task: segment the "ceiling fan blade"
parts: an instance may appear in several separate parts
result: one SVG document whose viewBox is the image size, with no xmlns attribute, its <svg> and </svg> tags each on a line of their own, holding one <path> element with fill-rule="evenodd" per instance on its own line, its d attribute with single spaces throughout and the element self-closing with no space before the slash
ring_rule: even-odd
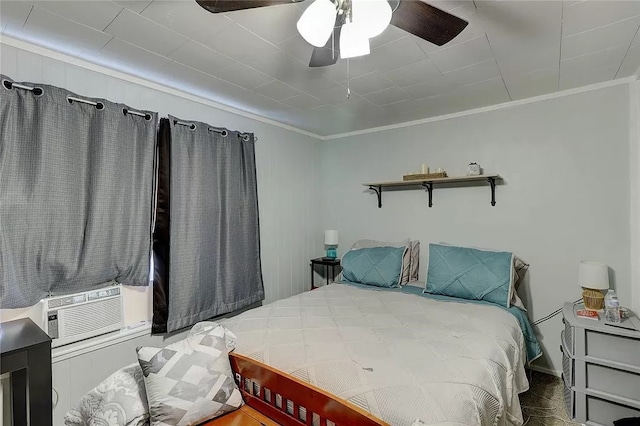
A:
<svg viewBox="0 0 640 426">
<path fill-rule="evenodd" d="M 457 36 L 468 24 L 468 22 L 458 17 L 418 0 L 400 0 L 397 8 L 392 14 L 391 24 L 434 44 L 441 46 L 447 43 Z"/>
<path fill-rule="evenodd" d="M 199 5 L 211 13 L 219 13 L 242 10 L 277 5 L 295 3 L 300 2 L 305 0 L 195 0 Z"/>
<path fill-rule="evenodd" d="M 339 58 L 339 43 L 342 26 L 345 22 L 345 18 L 344 14 L 337 14 L 332 35 L 327 41 L 324 47 L 315 47 L 312 52 L 312 55 L 310 60 L 309 67 L 321 67 L 333 65 L 336 63 Z"/>
</svg>

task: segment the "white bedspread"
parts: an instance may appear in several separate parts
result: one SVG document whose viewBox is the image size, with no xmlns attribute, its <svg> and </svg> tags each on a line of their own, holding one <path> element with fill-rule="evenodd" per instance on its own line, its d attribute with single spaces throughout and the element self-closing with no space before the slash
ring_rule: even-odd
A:
<svg viewBox="0 0 640 426">
<path fill-rule="evenodd" d="M 268 364 L 352 402 L 393 425 L 411 425 L 417 418 L 428 424 L 444 423 L 454 425 L 522 425 L 522 417 L 518 395 L 529 388 L 524 368 L 526 357 L 524 340 L 516 318 L 501 308 L 475 304 L 435 301 L 415 295 L 363 289 L 347 285 L 333 284 L 258 308 L 221 322 L 237 334 L 237 352 Z"/>
</svg>

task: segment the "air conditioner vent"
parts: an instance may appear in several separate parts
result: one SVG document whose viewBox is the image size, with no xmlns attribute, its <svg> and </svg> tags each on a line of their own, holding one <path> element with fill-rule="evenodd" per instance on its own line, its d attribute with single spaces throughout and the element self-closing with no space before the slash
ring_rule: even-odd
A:
<svg viewBox="0 0 640 426">
<path fill-rule="evenodd" d="M 45 331 L 53 338 L 52 347 L 56 347 L 103 334 L 119 330 L 123 327 L 123 304 L 121 288 L 116 286 L 77 294 L 44 299 L 44 317 Z"/>
</svg>

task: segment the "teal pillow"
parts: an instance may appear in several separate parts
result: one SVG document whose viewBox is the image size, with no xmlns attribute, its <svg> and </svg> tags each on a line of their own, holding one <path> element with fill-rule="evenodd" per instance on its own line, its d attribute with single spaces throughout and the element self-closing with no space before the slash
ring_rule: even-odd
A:
<svg viewBox="0 0 640 426">
<path fill-rule="evenodd" d="M 506 307 L 510 307 L 513 257 L 512 252 L 502 252 L 436 244 L 429 244 L 429 260 L 425 293 L 437 294 L 472 300 L 483 300 L 501 305 Z"/>
<path fill-rule="evenodd" d="M 388 288 L 395 287 L 399 287 L 400 278 L 402 269 L 402 259 L 407 247 L 376 247 L 372 248 L 365 248 L 347 251 L 343 257 L 341 262 L 343 278 L 346 281 Z"/>
</svg>

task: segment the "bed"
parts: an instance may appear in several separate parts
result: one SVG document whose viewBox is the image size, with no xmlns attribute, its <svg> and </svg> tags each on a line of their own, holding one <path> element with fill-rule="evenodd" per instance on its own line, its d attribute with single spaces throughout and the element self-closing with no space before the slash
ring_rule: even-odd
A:
<svg viewBox="0 0 640 426">
<path fill-rule="evenodd" d="M 401 291 L 335 283 L 254 309 L 221 322 L 237 335 L 235 352 L 269 365 L 342 398 L 392 425 L 411 425 L 417 420 L 430 424 L 467 425 L 521 425 L 523 421 L 518 396 L 529 388 L 524 368 L 527 361 L 527 344 L 518 319 L 506 310 L 496 306 L 458 301 L 435 300 Z"/>
</svg>

